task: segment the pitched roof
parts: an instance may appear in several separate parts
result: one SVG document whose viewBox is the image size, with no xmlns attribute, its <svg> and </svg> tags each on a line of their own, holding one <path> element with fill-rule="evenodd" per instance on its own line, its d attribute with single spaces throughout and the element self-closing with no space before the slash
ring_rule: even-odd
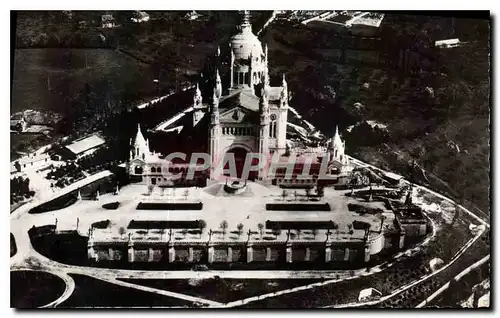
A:
<svg viewBox="0 0 500 318">
<path fill-rule="evenodd" d="M 257 112 L 259 111 L 259 98 L 250 92 L 251 91 L 241 90 L 229 95 L 222 97 L 219 106 L 220 109 L 230 109 L 235 107 L 240 106 L 252 111 Z"/>
<path fill-rule="evenodd" d="M 103 139 L 96 135 L 92 135 L 90 136 L 85 138 L 74 142 L 66 146 L 66 148 L 76 155 L 86 151 L 104 144 L 105 142 Z"/>
</svg>

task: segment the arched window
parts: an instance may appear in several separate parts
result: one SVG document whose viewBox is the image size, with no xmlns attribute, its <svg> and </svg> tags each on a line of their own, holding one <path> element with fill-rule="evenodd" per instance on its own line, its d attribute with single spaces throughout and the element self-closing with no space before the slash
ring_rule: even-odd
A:
<svg viewBox="0 0 500 318">
<path fill-rule="evenodd" d="M 152 173 L 156 173 L 156 168 L 155 167 L 151 167 L 151 171 Z"/>
<path fill-rule="evenodd" d="M 145 160 L 145 154 L 142 154 L 142 159 Z"/>
<path fill-rule="evenodd" d="M 152 178 L 151 181 L 152 185 L 156 185 L 156 178 Z"/>
<path fill-rule="evenodd" d="M 157 173 L 161 173 L 161 169 L 162 171 L 161 167 L 158 167 L 157 169 Z"/>
<path fill-rule="evenodd" d="M 269 131 L 269 137 L 274 138 L 276 138 L 276 124 L 277 124 L 276 120 L 272 120 L 274 121 L 271 121 Z"/>
<path fill-rule="evenodd" d="M 139 156 L 139 148 L 136 148 L 136 156 Z"/>
<path fill-rule="evenodd" d="M 143 170 L 141 166 L 136 166 L 134 170 L 135 174 L 142 174 L 143 172 Z"/>
</svg>

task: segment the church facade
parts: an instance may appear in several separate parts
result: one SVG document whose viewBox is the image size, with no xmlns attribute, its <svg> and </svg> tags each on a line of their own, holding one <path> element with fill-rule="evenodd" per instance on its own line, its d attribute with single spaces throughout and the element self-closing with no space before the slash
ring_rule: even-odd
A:
<svg viewBox="0 0 500 318">
<path fill-rule="evenodd" d="M 248 154 L 259 154 L 266 158 L 288 156 L 291 150 L 287 142 L 289 104 L 288 87 L 284 73 L 279 86 L 271 86 L 269 82 L 268 55 L 267 45 L 263 46 L 257 37 L 253 34 L 248 12 L 246 10 L 237 32 L 229 41 L 229 82 L 224 84 L 217 69 L 213 75 L 215 79 L 212 91 L 205 95 L 212 95 L 209 101 L 203 101 L 202 93 L 198 84 L 195 90 L 192 104 L 185 113 L 184 120 L 189 117 L 189 123 L 179 124 L 175 119 L 170 121 L 163 127 L 164 131 L 182 129 L 187 125 L 206 127 L 206 149 L 211 161 L 210 166 L 206 171 L 197 173 L 200 178 L 216 179 L 224 175 L 226 157 L 231 153 L 239 177 Z M 165 159 L 162 155 L 150 150 L 149 142 L 143 135 L 139 125 L 137 134 L 132 144 L 128 169 L 131 175 L 141 176 L 147 184 L 157 185 L 168 181 L 168 173 L 186 173 L 192 168 L 188 162 L 176 163 Z M 344 153 L 345 145 L 336 130 L 335 136 L 330 140 L 328 148 L 328 161 L 335 162 L 340 169 L 348 163 Z M 251 177 L 266 180 L 267 170 L 262 168 Z M 217 55 L 221 54 L 218 48 Z M 205 121 L 206 126 L 202 126 Z"/>
</svg>

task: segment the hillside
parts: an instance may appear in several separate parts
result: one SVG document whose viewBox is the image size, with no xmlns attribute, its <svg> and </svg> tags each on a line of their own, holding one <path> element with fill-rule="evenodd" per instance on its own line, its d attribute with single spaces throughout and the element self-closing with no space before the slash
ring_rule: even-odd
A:
<svg viewBox="0 0 500 318">
<path fill-rule="evenodd" d="M 355 39 L 312 30 L 302 26 L 292 27 L 284 23 L 271 25 L 265 35 L 265 41 L 270 43 L 271 79 L 281 76 L 280 72 L 286 72 L 292 98 L 291 105 L 327 135 L 331 135 L 336 124 L 341 127 L 349 153 L 365 161 L 399 172 L 469 205 L 476 206 L 487 214 L 489 210 L 489 182 L 490 162 L 489 130 L 490 88 L 489 59 L 489 20 L 455 19 L 456 36 L 468 43 L 459 48 L 438 50 L 432 47 L 433 41 L 441 38 L 449 24 L 448 18 L 418 16 L 405 18 L 387 15 L 378 39 Z M 358 125 L 367 121 L 375 121 L 386 125 L 386 129 L 373 129 L 368 125 Z M 402 53 L 409 62 L 400 63 Z M 345 128 L 358 123 L 349 133 Z"/>
</svg>

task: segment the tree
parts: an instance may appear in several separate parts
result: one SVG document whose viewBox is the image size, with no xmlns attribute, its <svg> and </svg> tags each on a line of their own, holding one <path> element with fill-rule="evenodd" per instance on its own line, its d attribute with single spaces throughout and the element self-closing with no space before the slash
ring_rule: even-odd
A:
<svg viewBox="0 0 500 318">
<path fill-rule="evenodd" d="M 279 225 L 277 226 L 274 228 L 273 228 L 272 232 L 273 230 L 273 236 L 274 234 L 276 238 L 281 235 L 281 231 L 282 232 L 280 227 Z"/>
<path fill-rule="evenodd" d="M 384 222 L 387 217 L 385 215 L 381 214 L 380 213 L 379 218 L 381 221 L 380 229 L 379 232 L 381 233 L 382 231 Z"/>
<path fill-rule="evenodd" d="M 205 221 L 203 220 L 199 220 L 198 222 L 198 226 L 200 230 L 200 240 L 202 235 L 203 233 L 203 232 L 207 225 Z"/>
<path fill-rule="evenodd" d="M 258 224 L 258 228 L 260 235 L 261 239 L 263 235 L 263 233 L 264 225 L 261 223 Z"/>
<path fill-rule="evenodd" d="M 19 162 L 17 161 L 15 161 L 14 166 L 17 172 L 20 172 L 21 170 L 21 166 Z"/>
<path fill-rule="evenodd" d="M 326 233 L 326 241 L 328 241 L 331 235 L 331 231 L 328 227 L 328 229 Z"/>
<path fill-rule="evenodd" d="M 364 238 L 365 244 L 368 240 L 369 235 L 371 227 L 371 226 L 369 223 L 365 228 Z"/>
<path fill-rule="evenodd" d="M 339 225 L 337 223 L 333 223 L 333 229 L 337 231 L 336 232 L 337 239 L 338 241 L 339 233 Z"/>
<path fill-rule="evenodd" d="M 126 233 L 126 229 L 123 227 L 119 227 L 118 232 L 120 235 L 121 236 L 122 236 Z"/>
<path fill-rule="evenodd" d="M 223 238 L 225 237 L 226 231 L 228 227 L 228 222 L 225 220 L 224 220 L 220 223 L 220 227 L 222 230 L 223 234 Z"/>
<path fill-rule="evenodd" d="M 209 234 L 208 232 L 209 236 L 209 240 L 208 241 L 210 242 L 213 232 L 212 229 L 209 229 Z"/>
<path fill-rule="evenodd" d="M 354 233 L 353 229 L 353 225 L 352 224 L 348 224 L 347 226 L 349 231 L 349 234 L 353 235 L 352 234 Z"/>
<path fill-rule="evenodd" d="M 317 194 L 320 198 L 324 197 L 324 187 L 322 186 L 318 186 L 317 189 Z"/>
<path fill-rule="evenodd" d="M 314 239 L 316 239 L 317 231 L 317 230 L 318 229 L 314 228 L 313 227 L 312 232 Z"/>
<path fill-rule="evenodd" d="M 241 223 L 240 222 L 237 226 L 238 234 L 239 238 L 243 232 L 244 225 Z"/>
</svg>

